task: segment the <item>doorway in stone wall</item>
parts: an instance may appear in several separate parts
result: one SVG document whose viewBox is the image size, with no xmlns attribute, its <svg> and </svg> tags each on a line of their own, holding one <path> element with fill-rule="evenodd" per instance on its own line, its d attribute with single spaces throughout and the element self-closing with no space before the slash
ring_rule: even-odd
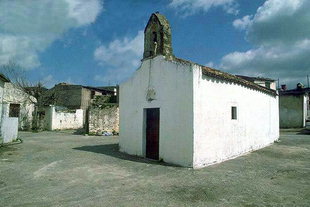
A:
<svg viewBox="0 0 310 207">
<path fill-rule="evenodd" d="M 20 112 L 20 104 L 10 104 L 9 107 L 9 117 L 17 117 L 18 119 Z"/>
</svg>

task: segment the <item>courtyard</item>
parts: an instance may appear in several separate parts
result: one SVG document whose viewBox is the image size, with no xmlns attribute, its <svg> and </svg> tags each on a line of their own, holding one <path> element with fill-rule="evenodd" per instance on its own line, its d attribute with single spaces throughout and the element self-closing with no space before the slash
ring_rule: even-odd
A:
<svg viewBox="0 0 310 207">
<path fill-rule="evenodd" d="M 118 137 L 92 136 L 76 135 L 70 131 L 63 132 L 43 132 L 37 133 L 21 132 L 20 137 L 24 143 L 7 146 L 0 148 L 0 206 L 230 206 L 309 206 L 310 200 L 310 136 L 304 131 L 287 131 L 281 133 L 280 141 L 270 146 L 238 158 L 197 170 L 190 169 L 147 160 L 118 152 Z"/>
</svg>

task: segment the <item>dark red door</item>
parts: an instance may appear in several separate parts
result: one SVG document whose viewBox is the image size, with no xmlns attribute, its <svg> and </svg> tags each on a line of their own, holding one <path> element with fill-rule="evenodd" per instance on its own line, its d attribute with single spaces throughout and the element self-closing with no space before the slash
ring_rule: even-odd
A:
<svg viewBox="0 0 310 207">
<path fill-rule="evenodd" d="M 146 157 L 151 159 L 158 160 L 159 158 L 159 121 L 160 115 L 159 108 L 149 108 L 151 109 L 146 109 Z"/>
</svg>

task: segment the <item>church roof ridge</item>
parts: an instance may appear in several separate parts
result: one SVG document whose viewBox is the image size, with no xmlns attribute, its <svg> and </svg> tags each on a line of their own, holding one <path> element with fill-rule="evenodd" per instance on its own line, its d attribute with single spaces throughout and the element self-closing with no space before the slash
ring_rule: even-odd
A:
<svg viewBox="0 0 310 207">
<path fill-rule="evenodd" d="M 196 65 L 200 67 L 202 69 L 202 73 L 205 75 L 215 78 L 231 82 L 242 85 L 246 87 L 260 91 L 266 93 L 270 95 L 276 96 L 277 94 L 277 92 L 275 90 L 264 87 L 254 83 L 241 78 L 235 75 L 215 69 L 187 60 L 182 59 L 180 58 L 174 57 L 171 59 L 166 59 L 170 61 L 175 61 L 180 63 L 192 65 Z"/>
</svg>

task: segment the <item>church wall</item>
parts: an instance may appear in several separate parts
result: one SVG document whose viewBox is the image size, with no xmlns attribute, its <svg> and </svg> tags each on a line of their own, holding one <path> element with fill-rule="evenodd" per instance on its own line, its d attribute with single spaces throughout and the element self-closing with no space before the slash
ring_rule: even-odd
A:
<svg viewBox="0 0 310 207">
<path fill-rule="evenodd" d="M 194 79 L 194 152 L 194 168 L 198 168 L 239 156 L 247 152 L 259 149 L 272 143 L 279 138 L 279 119 L 278 98 L 273 96 L 268 95 L 262 92 L 247 88 L 233 83 L 222 81 L 203 75 L 199 66 L 195 66 Z M 232 107 L 237 107 L 237 120 L 232 119 Z"/>
<path fill-rule="evenodd" d="M 159 156 L 163 161 L 184 166 L 192 167 L 193 151 L 193 78 L 191 67 L 167 61 L 162 56 L 158 56 L 152 59 L 148 59 L 144 60 L 140 68 L 135 73 L 133 77 L 120 85 L 120 139 L 119 143 L 120 147 L 120 151 L 139 156 L 145 156 L 145 131 L 144 114 L 146 108 L 160 108 L 160 120 L 159 151 Z M 156 93 L 153 101 L 147 101 L 147 95 L 148 89 L 153 89 Z"/>
</svg>

